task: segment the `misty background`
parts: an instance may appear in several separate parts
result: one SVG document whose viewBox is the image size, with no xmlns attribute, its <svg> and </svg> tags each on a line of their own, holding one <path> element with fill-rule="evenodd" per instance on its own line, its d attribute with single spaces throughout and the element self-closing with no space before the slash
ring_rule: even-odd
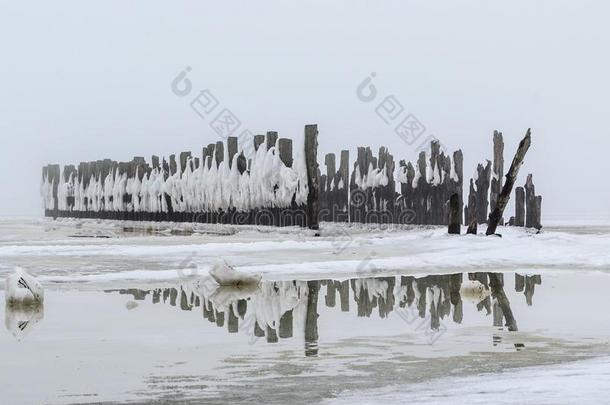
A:
<svg viewBox="0 0 610 405">
<path fill-rule="evenodd" d="M 492 158 L 492 133 L 495 128 L 505 133 L 505 171 L 526 129 L 532 127 L 532 144 L 517 184 L 523 185 L 527 173 L 533 173 L 537 193 L 543 196 L 542 218 L 554 213 L 582 217 L 608 214 L 610 195 L 606 170 L 609 142 L 607 125 L 610 63 L 609 4 L 599 1 L 524 1 L 502 2 L 468 1 L 340 1 L 256 1 L 215 2 L 103 1 L 16 2 L 0 1 L 0 132 L 2 139 L 0 153 L 0 215 L 43 215 L 39 193 L 42 166 L 49 163 L 70 164 L 99 159 L 130 160 L 134 156 L 164 155 L 190 150 L 199 157 L 202 147 L 219 139 L 206 120 L 194 113 L 189 104 L 195 93 L 206 88 L 252 132 L 278 131 L 280 136 L 302 138 L 304 124 L 318 123 L 320 163 L 324 154 L 350 148 L 353 159 L 356 146 L 387 146 L 396 159 L 416 160 L 415 145 L 407 145 L 375 113 L 376 102 L 391 94 L 426 126 L 426 135 L 435 134 L 449 150 L 463 149 L 465 183 L 473 175 L 477 163 Z M 363 103 L 356 95 L 356 87 L 374 71 L 379 96 L 375 103 Z M 171 91 L 171 81 L 189 65 L 193 96 L 180 98 Z"/>
</svg>

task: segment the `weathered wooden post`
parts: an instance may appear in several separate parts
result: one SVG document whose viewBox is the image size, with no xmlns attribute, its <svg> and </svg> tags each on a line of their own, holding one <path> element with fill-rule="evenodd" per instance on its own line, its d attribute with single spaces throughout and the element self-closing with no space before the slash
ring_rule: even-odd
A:
<svg viewBox="0 0 610 405">
<path fill-rule="evenodd" d="M 317 138 L 318 134 L 317 125 L 305 125 L 305 157 L 307 172 L 308 186 L 307 207 L 308 227 L 313 230 L 319 230 L 319 224 L 318 219 L 319 213 L 318 197 L 319 187 L 318 178 L 317 174 L 319 169 L 317 158 L 317 153 L 318 143 Z"/>
<path fill-rule="evenodd" d="M 467 234 L 477 234 L 477 223 L 478 225 L 477 216 L 477 196 L 476 192 L 474 188 L 474 183 L 473 179 L 470 179 L 470 188 L 469 192 L 468 203 L 466 211 L 466 219 L 468 226 L 467 230 Z"/>
<path fill-rule="evenodd" d="M 491 171 L 491 163 L 488 159 L 485 166 L 479 164 L 477 168 L 477 178 L 475 182 L 476 184 L 477 199 L 476 203 L 477 211 L 477 219 L 479 224 L 487 223 L 488 217 L 489 195 L 489 191 Z"/>
<path fill-rule="evenodd" d="M 268 131 L 266 135 L 266 139 L 267 149 L 268 150 L 275 146 L 276 146 L 276 142 L 278 137 L 278 133 L 275 131 Z"/>
<path fill-rule="evenodd" d="M 335 215 L 337 203 L 335 199 L 337 185 L 335 181 L 336 173 L 336 168 L 335 153 L 329 153 L 325 155 L 326 177 L 326 183 L 322 186 L 325 186 L 326 190 L 322 205 L 324 212 L 321 216 L 322 216 L 321 220 L 330 221 L 335 221 Z"/>
<path fill-rule="evenodd" d="M 220 163 L 224 160 L 224 145 L 222 141 L 217 141 L 214 150 L 216 165 L 220 167 Z"/>
<path fill-rule="evenodd" d="M 515 190 L 515 209 L 514 226 L 523 227 L 525 224 L 525 193 L 524 188 L 519 186 Z"/>
<path fill-rule="evenodd" d="M 449 221 L 448 230 L 448 234 L 460 234 L 461 230 L 460 212 L 459 197 L 457 193 L 451 195 L 449 202 L 449 212 L 448 223 Z"/>
<path fill-rule="evenodd" d="M 265 142 L 265 135 L 255 135 L 254 138 L 254 146 L 255 150 L 258 150 L 259 146 Z"/>
<path fill-rule="evenodd" d="M 503 157 L 504 147 L 503 137 L 502 132 L 494 131 L 493 138 L 493 166 L 490 190 L 490 212 L 495 209 L 497 200 L 502 188 L 502 182 L 504 166 L 504 161 Z"/>
<path fill-rule="evenodd" d="M 185 152 L 181 152 L 179 156 L 180 162 L 180 173 L 181 175 L 185 172 L 189 158 L 191 157 L 191 152 L 189 151 L 183 151 Z"/>
<path fill-rule="evenodd" d="M 506 175 L 506 181 L 497 201 L 496 207 L 490 215 L 486 234 L 489 235 L 495 234 L 497 226 L 501 218 L 505 207 L 509 200 L 511 192 L 517 177 L 524 158 L 531 144 L 531 130 L 528 129 L 524 138 L 520 143 L 509 170 Z M 530 179 L 531 175 L 527 177 Z"/>
<path fill-rule="evenodd" d="M 238 148 L 238 138 L 233 136 L 231 136 L 227 138 L 228 162 L 230 168 L 231 166 L 232 168 L 233 157 L 237 154 Z"/>
</svg>

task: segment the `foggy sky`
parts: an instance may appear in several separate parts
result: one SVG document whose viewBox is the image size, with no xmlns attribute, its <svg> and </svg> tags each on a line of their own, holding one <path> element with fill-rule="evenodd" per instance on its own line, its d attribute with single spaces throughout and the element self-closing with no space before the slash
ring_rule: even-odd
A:
<svg viewBox="0 0 610 405">
<path fill-rule="evenodd" d="M 179 97 L 170 90 L 171 81 L 188 65 L 194 93 L 207 88 L 254 134 L 276 129 L 282 137 L 302 137 L 304 124 L 319 124 L 319 162 L 325 153 L 358 146 L 389 147 L 396 160 L 417 158 L 414 147 L 403 142 L 375 113 L 376 102 L 366 103 L 356 98 L 356 88 L 372 71 L 379 99 L 393 94 L 397 100 L 451 151 L 462 147 L 466 182 L 478 163 L 492 158 L 492 133 L 495 128 L 504 132 L 506 169 L 525 130 L 532 127 L 532 145 L 517 184 L 523 184 L 527 173 L 533 173 L 537 192 L 543 195 L 543 213 L 592 214 L 609 211 L 610 189 L 606 181 L 609 142 L 607 122 L 610 87 L 610 30 L 607 23 L 610 7 L 603 1 L 524 1 L 502 2 L 470 1 L 257 1 L 217 2 L 102 1 L 0 2 L 0 132 L 2 139 L 0 154 L 0 215 L 41 215 L 40 187 L 41 167 L 49 163 L 67 164 L 106 158 L 129 160 L 134 156 L 166 155 L 188 150 L 199 156 L 202 146 L 219 140 L 207 121 L 195 114 L 188 104 L 193 97 Z"/>
</svg>

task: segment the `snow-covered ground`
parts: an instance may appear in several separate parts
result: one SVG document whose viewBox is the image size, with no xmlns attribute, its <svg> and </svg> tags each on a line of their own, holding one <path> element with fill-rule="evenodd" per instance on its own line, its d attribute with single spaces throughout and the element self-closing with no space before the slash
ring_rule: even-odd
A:
<svg viewBox="0 0 610 405">
<path fill-rule="evenodd" d="M 520 228 L 507 227 L 498 229 L 503 238 L 478 235 L 448 235 L 444 227 L 420 227 L 397 229 L 382 229 L 378 226 L 348 226 L 323 223 L 321 237 L 314 237 L 310 231 L 293 228 L 244 227 L 180 224 L 147 224 L 118 222 L 29 220 L 25 222 L 0 221 L 0 275 L 10 270 L 13 265 L 21 265 L 48 282 L 124 280 L 128 279 L 161 280 L 182 278 L 191 274 L 205 274 L 217 257 L 222 257 L 241 271 L 262 273 L 265 280 L 325 278 L 329 275 L 346 277 L 384 273 L 393 274 L 417 274 L 460 271 L 520 271 L 577 270 L 610 271 L 610 232 L 603 228 L 581 227 L 575 230 L 544 230 L 539 234 Z"/>
</svg>

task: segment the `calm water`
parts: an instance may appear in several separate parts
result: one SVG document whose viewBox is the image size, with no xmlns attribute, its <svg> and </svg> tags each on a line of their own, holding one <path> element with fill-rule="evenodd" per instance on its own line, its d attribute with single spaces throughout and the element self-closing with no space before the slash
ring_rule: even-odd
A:
<svg viewBox="0 0 610 405">
<path fill-rule="evenodd" d="M 326 280 L 305 280 L 265 282 L 259 287 L 240 289 L 217 287 L 207 279 L 104 288 L 61 283 L 47 290 L 44 308 L 31 311 L 5 311 L 5 329 L 0 335 L 0 367 L 2 403 L 68 403 L 128 401 L 139 403 L 172 401 L 217 403 L 230 402 L 313 403 L 342 394 L 342 390 L 361 390 L 497 371 L 515 367 L 551 364 L 609 354 L 610 318 L 606 312 L 610 276 L 600 272 L 564 272 L 556 273 L 462 273 L 419 276 L 395 276 Z"/>
</svg>

